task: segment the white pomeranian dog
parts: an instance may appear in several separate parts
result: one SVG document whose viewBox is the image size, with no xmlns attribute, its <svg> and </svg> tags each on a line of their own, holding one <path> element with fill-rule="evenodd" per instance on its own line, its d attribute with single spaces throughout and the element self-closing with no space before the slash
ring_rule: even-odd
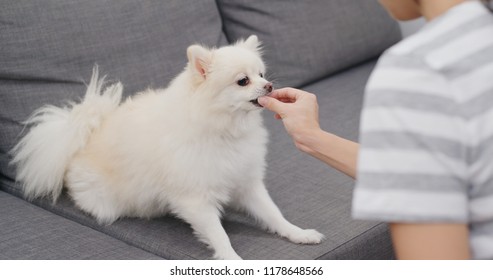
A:
<svg viewBox="0 0 493 280">
<path fill-rule="evenodd" d="M 13 150 L 13 162 L 17 167 L 17 179 L 22 185 L 27 198 L 51 196 L 55 201 L 65 186 L 76 205 L 102 223 L 111 223 L 121 217 L 153 217 L 172 213 L 190 224 L 198 238 L 212 248 L 217 259 L 239 259 L 220 221 L 224 206 L 228 205 L 247 212 L 268 230 L 297 243 L 320 243 L 324 235 L 312 229 L 304 230 L 288 222 L 271 199 L 263 182 L 268 134 L 262 123 L 261 110 L 256 98 L 272 92 L 272 84 L 264 78 L 265 66 L 260 55 L 260 44 L 256 36 L 250 36 L 247 40 L 215 50 L 196 45 L 187 48 L 188 66 L 165 89 L 147 90 L 121 103 L 122 85 L 117 83 L 104 88 L 104 79 L 99 79 L 96 67 L 82 103 L 65 108 L 46 106 L 38 110 L 28 121 L 33 127 Z"/>
</svg>

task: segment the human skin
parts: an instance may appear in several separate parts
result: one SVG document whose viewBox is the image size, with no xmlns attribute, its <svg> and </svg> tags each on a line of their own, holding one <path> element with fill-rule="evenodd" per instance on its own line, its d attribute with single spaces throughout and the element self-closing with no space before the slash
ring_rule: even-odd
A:
<svg viewBox="0 0 493 280">
<path fill-rule="evenodd" d="M 297 148 L 351 177 L 356 179 L 359 144 L 322 130 L 319 125 L 317 100 L 315 94 L 292 88 L 283 88 L 272 92 L 271 96 L 259 98 L 258 102 L 267 109 L 275 112 L 275 117 L 282 121 L 288 133 L 292 138 Z M 405 223 L 395 222 L 389 224 L 397 259 L 469 259 L 471 255 L 469 245 L 469 232 L 468 225 L 464 223 Z M 379 0 L 380 4 L 386 9 L 391 16 L 397 20 L 409 20 L 424 16 L 427 21 L 431 21 L 455 6 L 467 0 Z"/>
</svg>

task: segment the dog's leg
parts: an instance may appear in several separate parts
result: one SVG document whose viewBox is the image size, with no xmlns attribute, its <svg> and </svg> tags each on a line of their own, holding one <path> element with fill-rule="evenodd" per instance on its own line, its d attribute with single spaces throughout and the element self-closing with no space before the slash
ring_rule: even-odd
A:
<svg viewBox="0 0 493 280">
<path fill-rule="evenodd" d="M 302 229 L 292 224 L 286 220 L 278 208 L 272 200 L 267 191 L 263 182 L 258 183 L 251 189 L 246 190 L 236 197 L 236 202 L 245 210 L 265 226 L 269 230 L 278 234 L 286 238 L 295 243 L 308 244 L 317 244 L 321 242 L 324 237 L 321 233 L 313 229 Z"/>
<path fill-rule="evenodd" d="M 215 251 L 214 258 L 217 259 L 241 259 L 241 257 L 236 253 L 232 247 L 229 239 L 220 221 L 220 211 L 215 206 L 197 199 L 197 200 L 180 201 L 179 205 L 174 204 L 174 213 L 184 220 L 189 223 L 200 240 L 210 246 Z"/>
</svg>

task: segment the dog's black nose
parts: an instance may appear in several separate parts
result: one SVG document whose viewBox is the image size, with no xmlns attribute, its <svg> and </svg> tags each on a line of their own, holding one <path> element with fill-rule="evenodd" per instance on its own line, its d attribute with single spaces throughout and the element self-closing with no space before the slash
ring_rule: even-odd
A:
<svg viewBox="0 0 493 280">
<path fill-rule="evenodd" d="M 266 89 L 269 93 L 272 92 L 273 88 L 273 84 L 271 82 L 267 83 L 264 87 L 264 89 Z"/>
</svg>

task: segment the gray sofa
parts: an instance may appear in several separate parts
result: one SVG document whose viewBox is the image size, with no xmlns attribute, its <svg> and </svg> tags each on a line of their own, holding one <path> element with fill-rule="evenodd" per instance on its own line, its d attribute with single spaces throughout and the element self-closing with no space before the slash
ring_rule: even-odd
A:
<svg viewBox="0 0 493 280">
<path fill-rule="evenodd" d="M 0 259 L 208 259 L 213 254 L 193 236 L 191 228 L 181 220 L 168 216 L 152 220 L 122 219 L 110 225 L 101 225 L 75 207 L 66 194 L 54 204 L 47 200 L 25 201 L 15 179 L 15 169 L 9 165 L 9 151 L 23 133 L 23 121 L 37 108 L 45 104 L 62 105 L 83 95 L 95 63 L 110 80 L 121 80 L 127 96 L 150 87 L 164 87 L 185 66 L 187 45 L 201 43 L 208 46 L 220 46 L 255 33 L 264 43 L 264 57 L 269 67 L 267 77 L 273 80 L 276 88 L 287 86 L 298 87 L 317 94 L 320 105 L 320 120 L 323 128 L 346 138 L 357 140 L 360 108 L 363 100 L 363 89 L 379 55 L 387 48 L 399 40 L 401 35 L 398 26 L 375 1 L 319 0 L 169 0 L 165 1 L 95 0 L 0 1 Z M 272 197 L 289 221 L 304 228 L 316 228 L 327 237 L 320 245 L 297 245 L 262 230 L 248 217 L 228 209 L 223 224 L 236 251 L 245 259 L 387 259 L 394 258 L 386 224 L 351 219 L 350 211 L 353 180 L 297 150 L 285 132 L 281 122 L 275 120 L 270 112 L 264 112 L 265 124 L 270 133 L 266 184 Z"/>
</svg>

